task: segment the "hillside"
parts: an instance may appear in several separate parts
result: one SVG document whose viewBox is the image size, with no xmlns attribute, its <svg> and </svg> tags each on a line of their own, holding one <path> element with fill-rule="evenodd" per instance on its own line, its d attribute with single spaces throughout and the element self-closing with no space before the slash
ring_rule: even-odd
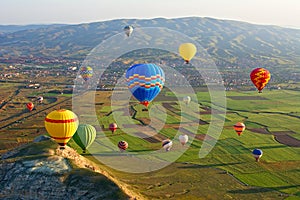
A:
<svg viewBox="0 0 300 200">
<path fill-rule="evenodd" d="M 83 199 L 133 199 L 131 196 L 138 197 L 127 190 L 120 184 L 113 181 L 109 178 L 108 174 L 104 175 L 102 171 L 94 164 L 78 154 L 71 148 L 67 146 L 65 150 L 60 150 L 55 142 L 41 137 L 43 141 L 31 143 L 13 150 L 3 155 L 0 164 L 1 173 L 0 174 L 0 199 Z"/>
<path fill-rule="evenodd" d="M 269 62 L 273 64 L 294 64 L 300 60 L 300 30 L 285 28 L 274 26 L 256 25 L 243 22 L 224 20 L 220 20 L 209 18 L 190 17 L 188 18 L 169 19 L 159 18 L 146 20 L 130 19 L 124 19 L 82 24 L 61 26 L 52 26 L 36 29 L 24 30 L 11 33 L 0 36 L 0 56 L 7 58 L 16 56 L 33 57 L 50 57 L 59 58 L 63 57 L 73 59 L 83 59 L 89 51 L 102 41 L 122 31 L 123 27 L 129 24 L 135 27 L 164 27 L 178 31 L 195 39 L 220 63 L 232 63 L 242 65 L 246 65 Z"/>
<path fill-rule="evenodd" d="M 19 31 L 29 30 L 38 29 L 44 28 L 55 27 L 63 26 L 63 24 L 57 24 L 45 25 L 33 24 L 31 25 L 0 25 L 0 34 L 11 33 Z"/>
</svg>

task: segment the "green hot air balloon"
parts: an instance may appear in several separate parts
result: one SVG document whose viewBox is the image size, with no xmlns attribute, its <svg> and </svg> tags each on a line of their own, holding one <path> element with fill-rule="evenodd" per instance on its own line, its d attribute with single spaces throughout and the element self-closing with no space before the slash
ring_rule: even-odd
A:
<svg viewBox="0 0 300 200">
<path fill-rule="evenodd" d="M 83 152 L 84 154 L 86 150 L 94 141 L 96 136 L 96 130 L 92 125 L 86 124 L 80 124 L 76 132 L 73 137 L 74 141 L 82 148 Z"/>
</svg>

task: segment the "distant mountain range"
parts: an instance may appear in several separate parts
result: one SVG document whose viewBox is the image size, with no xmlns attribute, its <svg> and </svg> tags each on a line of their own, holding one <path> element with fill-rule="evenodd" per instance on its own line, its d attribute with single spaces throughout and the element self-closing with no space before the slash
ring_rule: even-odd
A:
<svg viewBox="0 0 300 200">
<path fill-rule="evenodd" d="M 115 34 L 120 32 L 125 25 L 131 25 L 135 27 L 164 27 L 179 31 L 197 40 L 212 56 L 217 61 L 236 64 L 256 62 L 260 63 L 269 62 L 276 64 L 294 64 L 300 61 L 300 30 L 296 29 L 284 28 L 276 26 L 258 25 L 243 22 L 226 20 L 220 20 L 211 18 L 189 17 L 187 18 L 167 19 L 159 18 L 143 20 L 139 19 L 124 19 L 82 24 L 74 25 L 36 25 L 17 27 L 19 26 L 0 26 L 0 57 L 17 57 L 21 56 L 28 57 L 43 57 L 58 58 L 83 59 L 89 51 L 102 41 Z"/>
<path fill-rule="evenodd" d="M 67 25 L 65 24 L 59 24 L 43 25 L 34 24 L 32 25 L 0 25 L 0 34 L 6 33 L 10 33 L 20 31 L 32 29 L 37 29 L 44 28 L 52 26 L 56 26 L 57 27 Z"/>
</svg>

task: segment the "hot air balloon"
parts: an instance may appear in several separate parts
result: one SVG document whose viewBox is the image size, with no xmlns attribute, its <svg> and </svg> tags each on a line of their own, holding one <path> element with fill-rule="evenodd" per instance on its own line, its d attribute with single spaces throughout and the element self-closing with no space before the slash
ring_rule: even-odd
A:
<svg viewBox="0 0 300 200">
<path fill-rule="evenodd" d="M 172 142 L 170 139 L 165 139 L 167 140 L 163 140 L 162 143 L 162 147 L 167 151 L 169 151 L 171 148 L 173 143 Z"/>
<path fill-rule="evenodd" d="M 133 31 L 133 27 L 131 26 L 125 26 L 123 30 L 124 30 L 125 34 L 129 37 L 131 35 Z"/>
<path fill-rule="evenodd" d="M 32 111 L 34 107 L 34 104 L 31 102 L 30 102 L 26 104 L 27 109 L 30 111 Z"/>
<path fill-rule="evenodd" d="M 81 77 L 85 80 L 83 81 L 88 81 L 93 75 L 93 70 L 92 68 L 88 66 L 89 67 L 81 67 L 80 69 L 80 73 Z"/>
<path fill-rule="evenodd" d="M 109 126 L 109 128 L 112 132 L 113 134 L 115 132 L 117 128 L 117 124 L 115 123 L 111 123 Z"/>
<path fill-rule="evenodd" d="M 45 121 L 45 127 L 50 136 L 61 146 L 65 146 L 68 141 L 69 141 L 76 131 L 79 123 L 76 114 L 71 111 L 64 109 L 60 109 L 62 110 L 56 110 L 51 112 L 46 116 Z"/>
<path fill-rule="evenodd" d="M 271 77 L 271 75 L 269 71 L 263 68 L 257 68 L 253 70 L 250 75 L 251 80 L 256 87 L 259 91 L 259 93 L 261 93 L 263 89 L 267 84 L 269 81 Z"/>
<path fill-rule="evenodd" d="M 190 96 L 186 96 L 183 98 L 183 102 L 187 105 L 191 102 L 191 97 Z"/>
<path fill-rule="evenodd" d="M 260 157 L 263 155 L 263 151 L 259 149 L 254 149 L 252 153 L 254 157 L 256 160 L 256 162 L 258 162 Z"/>
<path fill-rule="evenodd" d="M 74 135 L 73 138 L 77 145 L 79 145 L 82 149 L 84 154 L 86 150 L 92 143 L 93 143 L 96 137 L 96 130 L 92 125 L 86 124 L 80 124 L 77 129 L 77 130 Z"/>
<path fill-rule="evenodd" d="M 121 152 L 125 151 L 128 147 L 128 143 L 125 141 L 120 141 L 118 144 L 118 146 Z"/>
<path fill-rule="evenodd" d="M 43 97 L 42 96 L 38 96 L 37 99 L 38 103 L 42 103 L 43 101 Z"/>
<path fill-rule="evenodd" d="M 152 100 L 157 96 L 163 87 L 165 78 L 165 75 L 162 69 L 158 66 L 154 64 L 137 64 L 132 66 L 127 70 L 126 75 L 126 79 L 129 90 L 138 101 L 147 107 Z"/>
<path fill-rule="evenodd" d="M 234 125 L 234 129 L 239 136 L 240 136 L 243 131 L 245 130 L 245 126 L 244 123 L 238 122 Z"/>
<path fill-rule="evenodd" d="M 179 140 L 182 145 L 185 145 L 188 141 L 188 135 L 184 134 L 180 135 L 179 136 Z"/>
<path fill-rule="evenodd" d="M 195 55 L 197 51 L 197 49 L 195 45 L 191 43 L 184 43 L 179 46 L 179 53 L 181 57 L 185 60 L 185 61 L 187 65 L 190 61 Z"/>
</svg>

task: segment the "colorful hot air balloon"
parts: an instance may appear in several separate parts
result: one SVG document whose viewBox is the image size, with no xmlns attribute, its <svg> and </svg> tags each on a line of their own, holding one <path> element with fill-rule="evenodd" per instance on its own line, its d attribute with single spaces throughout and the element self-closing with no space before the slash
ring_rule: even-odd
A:
<svg viewBox="0 0 300 200">
<path fill-rule="evenodd" d="M 256 160 L 256 162 L 258 162 L 260 157 L 263 155 L 263 151 L 259 149 L 254 149 L 252 153 L 254 157 Z"/>
<path fill-rule="evenodd" d="M 109 128 L 112 132 L 113 134 L 115 132 L 117 128 L 117 124 L 115 123 L 111 123 L 109 126 Z"/>
<path fill-rule="evenodd" d="M 147 107 L 152 100 L 157 96 L 163 87 L 165 78 L 165 75 L 162 69 L 158 66 L 154 64 L 137 64 L 132 66 L 127 70 L 126 75 L 126 79 L 128 86 L 129 89 L 135 98 L 142 104 L 146 106 Z"/>
<path fill-rule="evenodd" d="M 118 144 L 118 146 L 121 152 L 125 151 L 128 147 L 128 143 L 125 141 L 120 141 Z"/>
<path fill-rule="evenodd" d="M 173 143 L 172 142 L 170 139 L 165 139 L 167 140 L 163 140 L 162 143 L 162 147 L 167 151 L 169 151 L 171 148 Z"/>
<path fill-rule="evenodd" d="M 30 102 L 26 104 L 27 109 L 30 111 L 32 111 L 34 107 L 34 104 L 31 102 Z"/>
<path fill-rule="evenodd" d="M 244 123 L 238 122 L 234 125 L 234 129 L 239 136 L 240 136 L 243 131 L 245 130 L 245 126 Z"/>
<path fill-rule="evenodd" d="M 123 30 L 124 30 L 125 34 L 129 37 L 131 35 L 133 31 L 133 27 L 131 26 L 125 26 Z"/>
<path fill-rule="evenodd" d="M 250 75 L 251 80 L 256 87 L 259 91 L 259 93 L 261 93 L 263 89 L 267 84 L 269 81 L 271 77 L 271 75 L 269 71 L 263 68 L 257 68 L 253 70 Z"/>
<path fill-rule="evenodd" d="M 185 60 L 185 61 L 187 65 L 190 61 L 195 55 L 197 51 L 197 49 L 195 45 L 191 43 L 184 43 L 179 46 L 179 53 L 181 57 Z"/>
<path fill-rule="evenodd" d="M 183 98 L 183 102 L 187 105 L 191 102 L 191 97 L 190 96 L 186 96 Z"/>
<path fill-rule="evenodd" d="M 188 135 L 184 134 L 180 135 L 179 136 L 179 140 L 182 145 L 185 145 L 188 141 Z"/>
<path fill-rule="evenodd" d="M 88 81 L 93 75 L 93 70 L 92 68 L 88 66 L 89 67 L 81 67 L 80 70 L 80 74 L 84 80 L 84 81 Z"/>
<path fill-rule="evenodd" d="M 46 116 L 45 121 L 45 127 L 50 136 L 61 146 L 65 146 L 68 141 L 69 141 L 76 131 L 79 123 L 76 114 L 71 111 L 63 109 L 59 110 L 56 110 L 51 112 Z"/>
<path fill-rule="evenodd" d="M 43 97 L 42 96 L 38 96 L 37 99 L 38 103 L 42 103 L 43 101 Z"/>
<path fill-rule="evenodd" d="M 82 149 L 84 154 L 86 150 L 92 143 L 93 143 L 96 137 L 96 130 L 92 125 L 86 124 L 80 124 L 77 129 L 77 130 L 74 135 L 73 138 L 77 145 L 79 145 Z"/>
</svg>

